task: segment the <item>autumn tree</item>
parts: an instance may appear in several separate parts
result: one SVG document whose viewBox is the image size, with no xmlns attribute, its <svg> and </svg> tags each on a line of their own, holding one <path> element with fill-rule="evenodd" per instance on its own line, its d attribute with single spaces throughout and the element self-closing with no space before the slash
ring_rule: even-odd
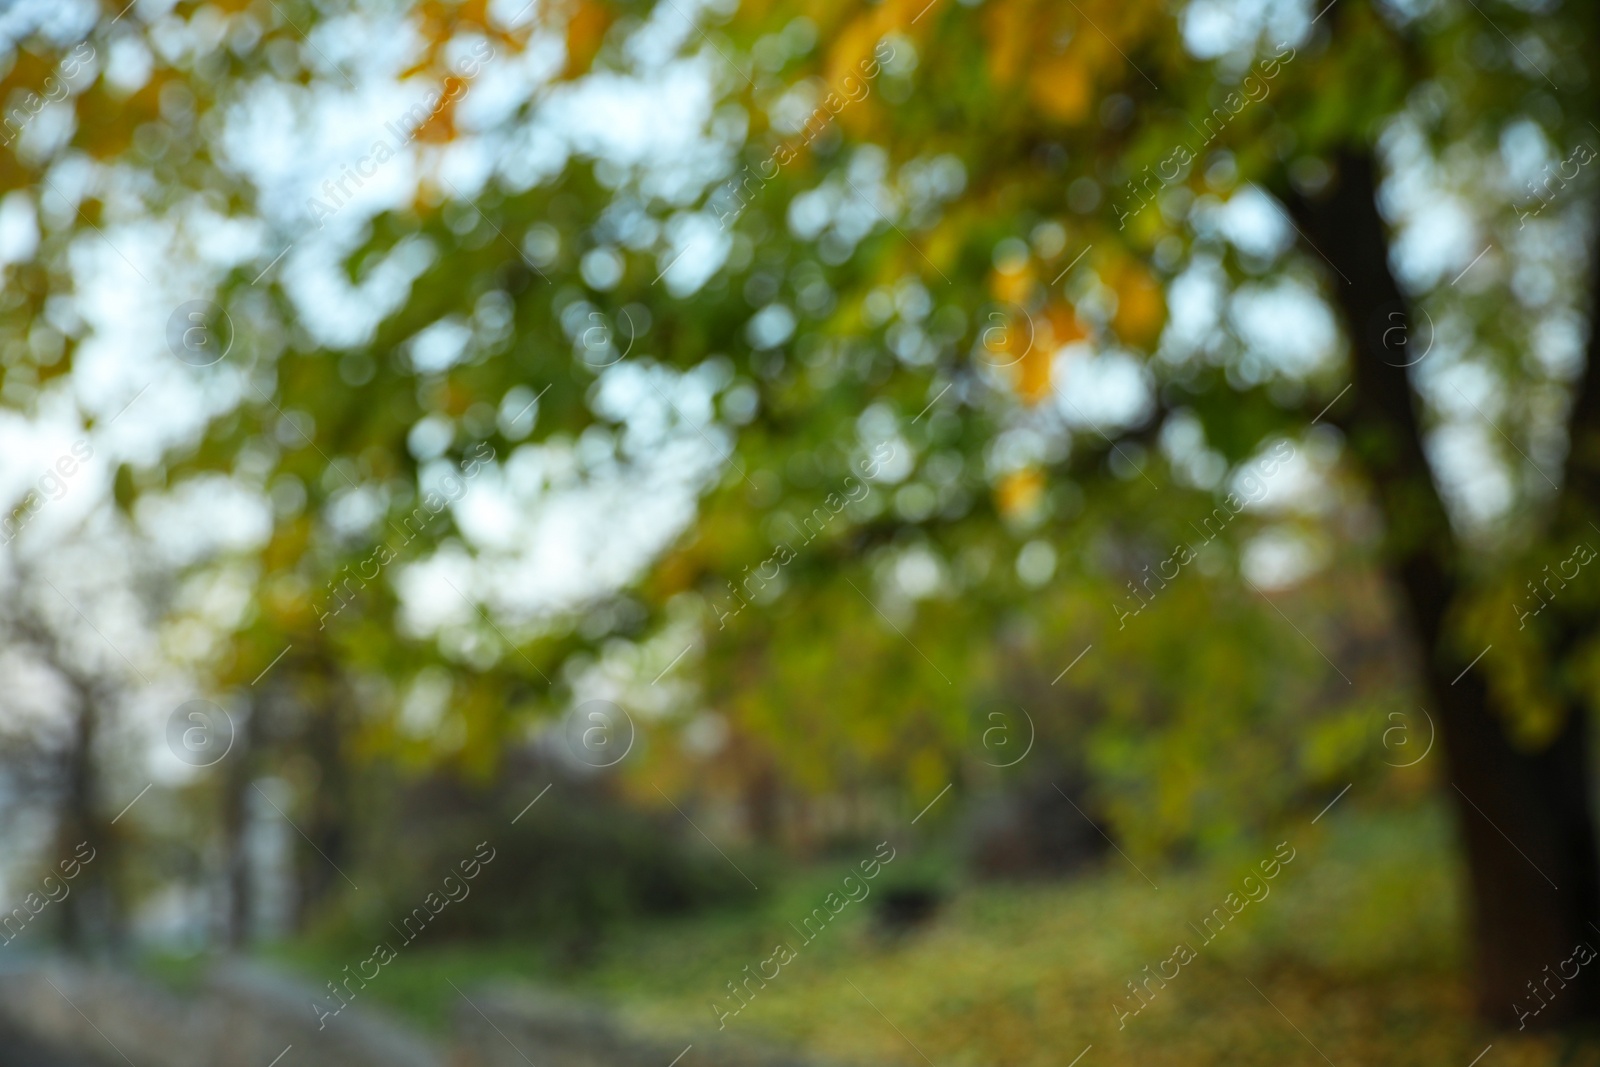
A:
<svg viewBox="0 0 1600 1067">
<path fill-rule="evenodd" d="M 397 154 L 411 169 L 407 196 L 378 203 L 341 166 L 287 199 L 232 127 L 261 99 L 306 122 L 363 76 L 317 5 L 178 5 L 153 49 L 139 11 L 48 38 L 7 74 L 7 90 L 34 92 L 71 48 L 135 41 L 150 61 L 144 76 L 92 66 L 68 94 L 73 120 L 23 131 L 5 173 L 44 224 L 6 299 L 6 402 L 35 404 L 95 332 L 50 302 L 80 285 L 70 252 L 154 217 L 180 237 L 191 219 L 249 221 L 256 250 L 207 260 L 217 330 L 225 311 L 238 345 L 192 378 L 235 396 L 156 471 L 125 469 L 118 498 L 126 508 L 218 472 L 270 503 L 270 532 L 255 552 L 255 617 L 238 627 L 217 678 L 238 686 L 294 642 L 310 683 L 345 672 L 368 680 L 362 749 L 398 754 L 400 693 L 430 666 L 461 685 L 462 738 L 429 758 L 485 765 L 527 724 L 570 704 L 579 670 L 624 655 L 642 675 L 678 668 L 731 719 L 736 743 L 765 777 L 751 806 L 770 809 L 779 777 L 802 790 L 851 790 L 888 779 L 928 798 L 961 770 L 956 750 L 975 698 L 1043 685 L 1008 677 L 1000 637 L 1045 619 L 1055 663 L 1100 646 L 1059 693 L 1090 685 L 1114 715 L 1164 707 L 1177 745 L 1226 736 L 1239 766 L 1262 767 L 1317 722 L 1293 709 L 1357 716 L 1368 698 L 1315 640 L 1237 578 L 1242 550 L 1267 521 L 1225 501 L 1274 455 L 1324 456 L 1314 476 L 1353 519 L 1301 518 L 1338 541 L 1342 568 L 1380 570 L 1408 625 L 1415 687 L 1444 730 L 1442 782 L 1466 841 L 1483 1014 L 1505 1020 L 1526 976 L 1564 956 L 1598 916 L 1585 718 L 1593 697 L 1595 574 L 1571 545 L 1589 536 L 1600 448 L 1592 336 L 1585 131 L 1596 114 L 1580 58 L 1595 39 L 1586 10 L 1410 8 L 1349 0 L 1316 11 L 1098 0 L 715 6 L 696 12 L 578 0 L 505 19 L 479 2 L 356 14 L 413 42 L 393 81 L 422 108 L 404 144 L 357 158 L 354 175 Z M 631 488 L 634 507 L 670 488 L 694 520 L 654 518 L 652 550 L 607 587 L 539 615 L 514 599 L 519 540 L 432 498 L 476 461 L 500 480 L 535 467 L 539 503 L 558 476 Z M 630 152 L 571 88 L 623 85 L 641 109 L 674 77 L 704 89 L 678 134 Z M 1135 613 L 1129 591 L 1220 505 L 1228 508 L 1205 566 Z M 554 54 L 521 97 L 477 112 L 463 58 L 483 49 L 500 58 Z M 434 583 L 437 619 L 403 625 L 402 578 L 441 562 L 467 585 Z M 1305 799 L 1305 774 L 1239 775 L 1278 813 Z M 1596 1012 L 1594 986 L 1560 1000 L 1567 1019 Z M 1125 801 L 1109 805 L 1124 836 L 1148 826 Z M 1116 677 L 1127 662 L 1154 662 L 1173 679 Z M 65 161 L 93 179 L 51 191 Z M 1324 600 L 1347 614 L 1355 593 L 1338 588 Z M 330 289 L 348 304 L 342 317 L 317 304 Z M 1253 725 L 1282 732 L 1252 748 Z"/>
</svg>

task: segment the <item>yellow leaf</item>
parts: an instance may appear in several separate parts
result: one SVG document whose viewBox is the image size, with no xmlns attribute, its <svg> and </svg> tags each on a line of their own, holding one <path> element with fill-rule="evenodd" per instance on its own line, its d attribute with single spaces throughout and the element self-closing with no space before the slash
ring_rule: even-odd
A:
<svg viewBox="0 0 1600 1067">
<path fill-rule="evenodd" d="M 987 55 L 991 80 L 997 85 L 1004 86 L 1012 84 L 1020 75 L 1027 56 L 1034 44 L 1034 0 L 999 0 L 988 7 L 985 28 L 989 48 Z"/>
<path fill-rule="evenodd" d="M 1035 65 L 1030 75 L 1028 84 L 1030 99 L 1047 116 L 1061 123 L 1077 123 L 1089 114 L 1092 90 L 1088 69 L 1081 63 L 1065 55 L 1045 57 Z"/>
<path fill-rule="evenodd" d="M 1008 519 L 1019 519 L 1033 513 L 1042 501 L 1045 482 L 1042 472 L 1036 469 L 1029 468 L 1011 472 L 1002 478 L 996 490 L 996 506 L 1002 516 Z"/>
<path fill-rule="evenodd" d="M 1033 293 L 1036 281 L 1031 262 L 1025 261 L 1012 270 L 995 269 L 990 280 L 990 290 L 997 300 L 1013 305 L 1022 306 L 1029 300 Z"/>
<path fill-rule="evenodd" d="M 1049 396 L 1051 392 L 1052 380 L 1053 348 L 1044 343 L 1045 338 L 1039 337 L 1017 363 L 1017 389 L 1026 403 L 1035 404 Z"/>
<path fill-rule="evenodd" d="M 1131 345 L 1147 349 L 1156 343 L 1165 320 L 1164 294 L 1159 283 L 1143 265 L 1129 259 L 1110 281 L 1117 294 L 1118 306 L 1111 325 L 1120 338 Z"/>
</svg>

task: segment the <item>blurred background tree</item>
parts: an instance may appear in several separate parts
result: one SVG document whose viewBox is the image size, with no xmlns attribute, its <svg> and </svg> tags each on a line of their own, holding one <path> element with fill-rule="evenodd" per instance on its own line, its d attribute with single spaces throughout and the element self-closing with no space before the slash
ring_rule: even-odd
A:
<svg viewBox="0 0 1600 1067">
<path fill-rule="evenodd" d="M 1589 254 L 1592 15 L 1571 6 L 1464 8 L 1340 0 L 1327 8 L 1016 0 L 687 6 L 425 3 L 399 9 L 260 2 L 13 9 L 1 226 L 5 407 L 82 424 L 116 476 L 47 510 L 12 542 L 13 566 L 63 567 L 53 524 L 79 514 L 157 543 L 151 662 L 226 701 L 239 747 L 219 774 L 194 780 L 195 870 L 228 869 L 227 937 L 249 940 L 248 813 L 271 795 L 296 826 L 295 924 L 362 922 L 343 869 L 381 871 L 403 827 L 387 800 L 458 787 L 481 814 L 542 788 L 532 758 L 587 699 L 620 704 L 639 736 L 594 800 L 666 816 L 672 797 L 751 846 L 802 857 L 898 825 L 956 783 L 978 825 L 987 794 L 1065 821 L 1045 785 L 1137 855 L 1179 857 L 1263 833 L 1358 778 L 1410 790 L 1436 767 L 1390 776 L 1380 740 L 1400 715 L 1421 750 L 1437 725 L 1466 855 L 1483 1014 L 1504 1019 L 1523 982 L 1600 921 L 1586 724 L 1595 696 L 1595 571 L 1569 568 L 1592 532 L 1600 454 Z M 682 853 L 642 849 L 642 873 L 581 883 L 607 916 L 727 900 L 727 886 Z M 990 731 L 994 711 L 1039 747 L 1012 770 Z M 1600 988 L 1585 975 L 1544 1022 L 1593 1016 Z M 1095 848 L 1069 833 L 1046 855 L 987 861 L 1058 868 Z M 80 775 L 111 778 L 118 753 L 77 741 Z M 29 637 L 37 661 L 77 678 Z"/>
</svg>

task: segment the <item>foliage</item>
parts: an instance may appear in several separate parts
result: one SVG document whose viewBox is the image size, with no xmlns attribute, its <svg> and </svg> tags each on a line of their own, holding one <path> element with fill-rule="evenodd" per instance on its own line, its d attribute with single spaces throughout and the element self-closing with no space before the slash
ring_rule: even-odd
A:
<svg viewBox="0 0 1600 1067">
<path fill-rule="evenodd" d="M 38 248 L 6 267 L 4 403 L 44 404 L 65 374 L 90 378 L 107 320 L 88 305 L 142 226 L 159 232 L 139 261 L 184 267 L 178 283 L 211 292 L 237 335 L 226 361 L 181 371 L 204 415 L 153 455 L 122 454 L 115 499 L 130 521 L 218 473 L 253 496 L 269 519 L 262 542 L 189 561 L 191 572 L 247 581 L 250 602 L 191 665 L 220 691 L 245 694 L 283 648 L 293 649 L 258 701 L 268 737 L 276 701 L 303 709 L 259 758 L 279 762 L 320 721 L 335 733 L 316 772 L 288 776 L 309 806 L 339 760 L 482 776 L 606 678 L 648 735 L 623 775 L 634 799 L 660 807 L 659 790 L 736 803 L 765 787 L 792 800 L 894 796 L 874 817 L 913 813 L 953 781 L 979 785 L 971 712 L 989 698 L 1032 705 L 1058 761 L 1091 767 L 1098 803 L 1135 852 L 1234 842 L 1338 780 L 1372 771 L 1386 714 L 1412 705 L 1378 581 L 1381 540 L 1339 429 L 1311 425 L 1340 398 L 1346 367 L 1324 296 L 1339 280 L 1296 241 L 1279 200 L 1321 188 L 1332 152 L 1353 140 L 1387 145 L 1395 227 L 1416 222 L 1419 184 L 1452 189 L 1497 249 L 1461 289 L 1437 265 L 1408 275 L 1442 342 L 1439 364 L 1479 373 L 1503 418 L 1491 435 L 1424 370 L 1417 373 L 1430 434 L 1473 433 L 1506 498 L 1486 515 L 1458 502 L 1453 516 L 1475 546 L 1473 602 L 1457 621 L 1463 646 L 1496 640 L 1514 651 L 1486 666 L 1526 734 L 1548 733 L 1565 693 L 1593 694 L 1581 652 L 1510 633 L 1498 599 L 1539 553 L 1532 521 L 1551 501 L 1535 469 L 1566 446 L 1544 428 L 1576 370 L 1578 272 L 1551 270 L 1572 251 L 1555 212 L 1523 240 L 1511 231 L 1519 198 L 1497 146 L 1518 129 L 1564 150 L 1578 138 L 1588 90 L 1573 90 L 1589 16 L 1495 9 L 1516 40 L 1490 35 L 1472 11 L 1342 3 L 1316 17 L 1266 15 L 1199 57 L 1189 23 L 1206 10 L 1118 0 L 711 6 L 671 51 L 710 86 L 689 159 L 614 159 L 584 135 L 537 134 L 564 91 L 660 75 L 639 50 L 677 8 L 576 0 L 512 26 L 483 2 L 372 9 L 264 2 L 133 7 L 119 23 L 40 23 L 0 88 L 34 88 L 78 40 L 143 56 L 149 68 L 100 66 L 70 95 L 69 118 L 25 130 L 2 173 L 41 221 Z M 485 40 L 507 64 L 561 58 L 492 120 L 441 104 L 417 133 L 415 195 L 384 207 L 344 205 L 328 231 L 281 207 L 242 165 L 236 123 L 264 98 L 306 120 L 347 88 L 357 51 L 324 55 L 352 19 L 410 40 L 403 89 L 446 84 L 463 45 Z M 613 485 L 659 545 L 609 585 L 540 612 L 511 598 L 521 528 L 565 486 Z M 1309 469 L 1314 498 L 1244 510 L 1126 626 L 1118 606 L 1242 484 L 1248 464 L 1286 442 Z M 490 537 L 465 506 L 426 503 L 489 447 L 484 477 L 525 490 L 509 531 Z M 1243 583 L 1247 558 L 1274 538 L 1321 562 L 1267 593 Z M 406 702 L 442 671 L 450 698 L 446 727 L 408 730 Z M 406 615 L 405 580 L 455 563 L 464 586 L 429 585 L 436 625 Z M 1123 411 L 1084 412 L 1084 388 L 1121 374 L 1138 401 Z M 1249 307 L 1267 297 L 1291 301 L 1296 336 L 1254 331 Z M 858 503 L 831 505 L 881 448 L 890 453 Z M 645 507 L 669 474 L 693 518 Z M 376 578 L 364 569 L 399 528 L 406 547 Z M 251 233 L 254 252 L 208 248 L 218 231 Z M 748 586 L 781 544 L 793 550 L 777 577 Z M 1564 610 L 1582 611 L 1600 587 L 1591 572 Z M 1176 149 L 1200 139 L 1178 177 L 1167 177 Z M 814 138 L 805 123 L 820 108 L 838 115 Z M 750 604 L 724 623 L 732 584 Z M 97 427 L 116 407 L 82 401 Z M 192 619 L 173 609 L 168 640 Z M 777 834 L 805 838 L 800 816 Z"/>
<path fill-rule="evenodd" d="M 402 919 L 439 889 L 446 874 L 456 877 L 454 892 L 474 901 L 470 907 L 445 906 L 417 938 L 422 943 L 511 938 L 551 943 L 581 958 L 605 931 L 643 919 L 669 917 L 718 907 L 735 911 L 756 899 L 748 884 L 715 852 L 700 842 L 690 844 L 660 817 L 637 811 L 598 790 L 567 782 L 517 817 L 520 805 L 492 804 L 435 781 L 412 797 L 392 839 L 368 847 L 379 860 L 368 873 L 379 894 L 345 901 L 352 913 L 327 916 L 323 925 L 331 936 L 364 945 L 391 937 L 390 923 Z M 458 864 L 478 853 L 494 857 L 462 888 Z M 741 855 L 741 868 L 763 879 L 769 868 L 758 857 Z M 486 807 L 504 818 L 485 819 Z M 514 832 L 505 832 L 512 818 L 518 818 Z"/>
</svg>

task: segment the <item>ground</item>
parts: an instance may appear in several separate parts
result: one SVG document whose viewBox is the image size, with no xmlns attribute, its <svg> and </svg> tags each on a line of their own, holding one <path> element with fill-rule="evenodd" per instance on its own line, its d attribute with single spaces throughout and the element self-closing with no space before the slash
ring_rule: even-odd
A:
<svg viewBox="0 0 1600 1067">
<path fill-rule="evenodd" d="M 446 979 L 467 990 L 494 979 L 527 980 L 609 1000 L 639 1024 L 688 1039 L 718 1025 L 712 1002 L 734 1007 L 725 984 L 769 959 L 780 940 L 800 950 L 726 1027 L 735 1034 L 796 1046 L 833 1062 L 943 1067 L 1064 1067 L 1088 1047 L 1082 1067 L 1228 1064 L 1443 1065 L 1467 1067 L 1492 1044 L 1479 1067 L 1600 1062 L 1600 1045 L 1565 1038 L 1492 1032 L 1472 1021 L 1460 925 L 1461 883 L 1447 815 L 1438 807 L 1369 813 L 1350 803 L 1344 810 L 1188 868 L 1142 864 L 1159 889 L 1114 852 L 1097 873 L 1064 882 L 1024 885 L 970 885 L 956 892 L 926 927 L 895 939 L 880 932 L 867 905 L 850 905 L 809 944 L 790 928 L 838 886 L 845 868 L 811 870 L 752 911 L 641 927 L 612 934 L 583 965 L 562 964 L 553 952 L 514 945 L 413 947 L 387 968 L 367 993 L 423 1026 L 441 1027 L 460 999 Z M 1242 880 L 1265 859 L 1294 856 L 1208 944 L 1188 925 L 1262 887 Z M 1138 1005 L 1126 984 L 1171 959 L 1179 942 L 1197 952 L 1164 987 L 1152 982 L 1149 1006 L 1119 1022 L 1118 1012 Z M 273 957 L 321 985 L 349 956 L 297 945 L 277 950 Z"/>
</svg>

